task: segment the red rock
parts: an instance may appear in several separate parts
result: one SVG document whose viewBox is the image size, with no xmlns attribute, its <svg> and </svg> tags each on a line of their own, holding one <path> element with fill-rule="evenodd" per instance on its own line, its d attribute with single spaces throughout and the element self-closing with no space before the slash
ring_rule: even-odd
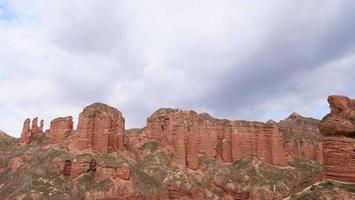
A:
<svg viewBox="0 0 355 200">
<path fill-rule="evenodd" d="M 96 169 L 96 179 L 97 181 L 107 179 L 114 179 L 118 178 L 124 180 L 129 180 L 130 178 L 130 170 L 128 166 L 126 165 L 124 165 L 120 167 L 104 166 L 98 165 Z"/>
<path fill-rule="evenodd" d="M 321 133 L 325 136 L 323 143 L 325 174 L 327 178 L 348 182 L 355 183 L 355 138 L 355 110 L 354 101 L 344 96 L 331 96 L 327 98 L 330 105 L 331 112 L 322 119 L 320 126 Z"/>
<path fill-rule="evenodd" d="M 183 168 L 187 167 L 194 170 L 199 168 L 199 157 L 204 156 L 222 160 L 229 163 L 246 157 L 255 157 L 273 164 L 281 166 L 287 165 L 287 161 L 283 146 L 284 142 L 281 134 L 278 130 L 277 124 L 267 124 L 259 122 L 229 121 L 216 119 L 211 117 L 207 114 L 198 114 L 192 111 L 184 111 L 177 109 L 160 109 L 148 119 L 147 125 L 143 131 L 148 138 L 157 141 L 159 145 L 166 148 L 173 147 L 173 159 L 175 164 Z"/>
<path fill-rule="evenodd" d="M 186 167 L 186 136 L 184 131 L 184 127 L 178 125 L 174 131 L 175 132 L 173 144 L 174 148 L 174 162 L 181 167 Z"/>
<path fill-rule="evenodd" d="M 13 159 L 9 162 L 9 165 L 12 171 L 14 171 L 18 168 L 24 164 L 23 158 L 22 160 L 20 157 L 17 157 Z"/>
<path fill-rule="evenodd" d="M 87 106 L 79 116 L 78 128 L 78 132 L 80 139 L 80 149 L 90 149 L 98 153 L 107 153 L 110 147 L 114 150 L 124 151 L 124 124 L 125 122 L 120 111 L 117 110 L 117 109 L 104 104 L 96 103 L 89 106 Z"/>
<path fill-rule="evenodd" d="M 30 124 L 30 119 L 26 119 L 24 122 L 24 123 L 21 135 L 21 141 L 26 144 L 29 144 L 31 141 L 31 137 L 30 139 L 31 135 Z"/>
<path fill-rule="evenodd" d="M 198 148 L 198 139 L 197 135 L 198 128 L 194 125 L 193 125 L 187 135 L 186 157 L 186 161 L 189 168 L 195 170 L 199 168 Z"/>
<path fill-rule="evenodd" d="M 330 105 L 331 113 L 327 114 L 322 120 L 319 127 L 323 135 L 328 136 L 343 135 L 349 137 L 354 137 L 355 131 L 355 107 L 352 100 L 347 97 L 343 96 L 329 96 L 328 101 Z"/>
<path fill-rule="evenodd" d="M 65 139 L 70 135 L 72 134 L 73 128 L 73 121 L 71 116 L 67 116 L 69 117 L 60 117 L 55 119 L 51 121 L 50 126 L 49 134 L 50 138 L 50 142 L 53 144 L 59 143 Z"/>
<path fill-rule="evenodd" d="M 322 149 L 322 141 L 324 137 L 319 130 L 319 125 L 320 121 L 315 119 L 302 117 L 302 116 L 296 113 L 292 113 L 286 120 L 282 120 L 278 123 L 279 129 L 282 133 L 285 141 L 285 150 L 287 154 L 287 160 L 290 161 L 296 158 L 301 158 L 311 160 L 315 160 L 319 162 L 323 162 Z"/>
<path fill-rule="evenodd" d="M 40 128 L 38 125 L 38 117 L 35 117 L 32 121 L 32 125 L 30 119 L 26 119 L 24 123 L 21 135 L 21 141 L 26 144 L 27 144 L 31 143 L 32 139 L 35 139 L 42 136 L 43 134 L 43 120 L 41 120 L 40 124 Z"/>
<path fill-rule="evenodd" d="M 355 183 L 355 143 L 355 139 L 349 138 L 342 136 L 338 137 L 326 137 L 323 143 L 324 151 L 324 156 L 325 174 L 327 178 L 338 180 L 342 181 Z"/>
<path fill-rule="evenodd" d="M 36 117 L 32 120 L 31 133 L 34 135 L 40 133 L 44 132 L 43 131 L 43 123 L 41 119 L 41 122 L 42 130 L 41 127 L 38 126 L 38 117 Z"/>
</svg>

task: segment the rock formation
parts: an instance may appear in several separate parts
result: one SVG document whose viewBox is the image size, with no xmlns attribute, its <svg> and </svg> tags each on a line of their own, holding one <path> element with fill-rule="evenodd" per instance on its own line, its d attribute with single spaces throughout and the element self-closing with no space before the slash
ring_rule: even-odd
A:
<svg viewBox="0 0 355 200">
<path fill-rule="evenodd" d="M 199 158 L 204 156 L 217 159 L 229 163 L 243 158 L 254 157 L 272 164 L 282 166 L 287 166 L 287 161 L 283 146 L 284 141 L 276 123 L 265 123 L 257 122 L 235 121 L 221 120 L 210 117 L 208 114 L 198 114 L 193 111 L 184 111 L 177 109 L 160 109 L 149 118 L 146 126 L 143 132 L 148 138 L 158 141 L 159 145 L 171 150 L 174 156 L 174 163 L 182 167 L 188 166 L 191 169 L 198 169 L 199 165 Z"/>
<path fill-rule="evenodd" d="M 30 139 L 31 134 L 30 123 L 30 119 L 26 119 L 24 122 L 24 123 L 21 135 L 21 141 L 26 144 L 29 144 L 31 141 L 31 137 Z"/>
<path fill-rule="evenodd" d="M 18 145 L 17 139 L 0 141 L 0 177 L 1 183 L 0 192 L 5 199 L 16 199 L 22 195 L 28 196 L 34 199 L 192 199 L 280 199 L 303 190 L 306 187 L 325 178 L 322 162 L 324 162 L 326 178 L 355 183 L 355 176 L 354 101 L 346 97 L 330 96 L 329 100 L 331 111 L 322 121 L 310 118 L 305 118 L 295 112 L 284 120 L 277 122 L 271 120 L 265 122 L 217 119 L 205 113 L 199 114 L 193 111 L 185 111 L 178 109 L 159 109 L 148 118 L 146 126 L 141 129 L 125 130 L 125 120 L 120 111 L 108 105 L 97 103 L 85 107 L 79 116 L 77 128 L 75 131 L 72 116 L 57 118 L 51 121 L 49 131 L 43 132 L 43 120 L 39 123 L 38 118 L 28 119 L 24 122 L 21 141 L 28 144 L 40 138 L 39 142 L 28 145 Z M 16 189 L 20 184 L 24 184 L 21 191 Z"/>
<path fill-rule="evenodd" d="M 85 107 L 83 111 L 79 116 L 79 120 L 77 129 L 80 139 L 80 149 L 90 149 L 98 153 L 104 153 L 108 152 L 108 149 L 124 151 L 124 139 L 125 121 L 122 115 L 122 113 L 115 108 L 109 106 L 101 103 L 95 103 L 91 105 L 86 107 Z"/>
<path fill-rule="evenodd" d="M 292 113 L 287 119 L 279 121 L 279 129 L 282 133 L 285 140 L 285 150 L 287 154 L 287 159 L 290 161 L 296 158 L 301 158 L 311 160 L 315 160 L 319 162 L 323 162 L 323 148 L 322 144 L 323 136 L 319 130 L 319 125 L 320 121 L 315 119 L 302 117 L 302 116 L 296 113 Z"/>
<path fill-rule="evenodd" d="M 320 125 L 320 129 L 323 135 L 328 136 L 339 136 L 341 135 L 347 137 L 355 137 L 355 99 L 352 100 L 347 97 L 343 96 L 328 96 L 328 104 L 329 102 L 331 112 L 324 117 Z"/>
<path fill-rule="evenodd" d="M 31 142 L 32 138 L 39 137 L 40 137 L 40 134 L 43 133 L 43 125 L 44 121 L 42 119 L 40 122 L 40 126 L 38 126 L 38 117 L 35 117 L 32 121 L 32 125 L 30 119 L 26 119 L 24 122 L 24 123 L 21 135 L 21 141 L 26 144 L 32 143 Z"/>
<path fill-rule="evenodd" d="M 324 143 L 323 141 L 324 156 L 325 174 L 327 178 L 349 182 L 355 182 L 355 138 L 355 101 L 343 96 L 329 96 L 328 101 L 330 106 L 331 112 L 322 119 L 320 126 L 321 133 L 325 136 Z"/>
<path fill-rule="evenodd" d="M 71 116 L 66 116 L 68 117 L 60 117 L 55 119 L 51 121 L 50 126 L 49 134 L 50 140 L 51 143 L 54 144 L 59 143 L 65 139 L 70 135 L 72 134 L 73 130 L 73 121 Z"/>
</svg>

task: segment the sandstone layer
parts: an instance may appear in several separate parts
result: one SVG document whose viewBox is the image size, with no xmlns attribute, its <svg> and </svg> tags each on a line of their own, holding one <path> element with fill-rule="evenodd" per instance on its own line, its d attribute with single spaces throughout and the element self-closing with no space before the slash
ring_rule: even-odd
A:
<svg viewBox="0 0 355 200">
<path fill-rule="evenodd" d="M 51 143 L 54 144 L 60 143 L 61 141 L 65 140 L 68 136 L 72 134 L 73 130 L 73 120 L 71 116 L 66 116 L 68 117 L 60 117 L 55 119 L 51 121 L 50 126 L 49 134 L 50 140 Z"/>
<path fill-rule="evenodd" d="M 32 120 L 28 119 L 24 123 L 21 141 L 30 145 L 17 145 L 15 141 L 0 143 L 0 181 L 5 184 L 0 187 L 0 191 L 6 199 L 15 199 L 24 193 L 34 199 L 170 199 L 280 199 L 302 190 L 306 187 L 324 178 L 323 161 L 327 178 L 350 182 L 355 182 L 353 125 L 354 101 L 344 97 L 328 97 L 332 112 L 321 121 L 303 117 L 295 112 L 280 122 L 270 120 L 265 122 L 217 119 L 205 113 L 199 114 L 193 111 L 166 108 L 158 110 L 148 118 L 146 126 L 141 129 L 125 130 L 125 120 L 118 109 L 101 103 L 95 103 L 84 108 L 79 116 L 77 128 L 75 130 L 72 117 L 60 117 L 51 121 L 49 130 L 43 133 L 43 120 L 38 126 L 38 117 Z M 14 190 L 20 183 L 24 185 L 21 190 Z M 2 144 L 11 144 L 5 148 Z M 10 176 L 16 179 L 11 181 Z"/>
<path fill-rule="evenodd" d="M 216 119 L 206 114 L 198 114 L 193 111 L 184 111 L 177 109 L 160 109 L 147 119 L 147 125 L 142 132 L 142 137 L 159 142 L 159 146 L 164 148 L 174 156 L 174 163 L 182 168 L 187 167 L 191 169 L 199 169 L 199 161 L 201 157 L 207 157 L 221 160 L 226 163 L 230 163 L 243 158 L 254 157 L 260 160 L 279 166 L 286 166 L 288 162 L 296 158 L 303 158 L 322 162 L 323 158 L 321 141 L 322 137 L 318 129 L 318 121 L 316 120 L 290 116 L 290 119 L 277 123 L 272 121 L 265 123 L 259 122 L 239 121 L 235 121 Z M 301 132 L 311 138 L 317 138 L 317 142 L 300 136 L 296 137 Z M 290 132 L 292 138 L 287 141 L 286 130 Z"/>
<path fill-rule="evenodd" d="M 323 143 L 325 172 L 327 178 L 348 182 L 352 182 L 355 183 L 355 138 L 355 101 L 345 96 L 329 96 L 328 101 L 331 112 L 323 118 L 320 125 L 320 129 L 325 138 Z"/>
<path fill-rule="evenodd" d="M 125 120 L 122 115 L 122 113 L 115 108 L 101 103 L 96 103 L 89 106 L 85 107 L 82 113 L 80 113 L 79 118 L 78 126 L 77 128 L 80 139 L 80 149 L 91 149 L 98 153 L 104 153 L 108 152 L 109 147 L 113 150 L 124 150 L 124 142 Z"/>
</svg>

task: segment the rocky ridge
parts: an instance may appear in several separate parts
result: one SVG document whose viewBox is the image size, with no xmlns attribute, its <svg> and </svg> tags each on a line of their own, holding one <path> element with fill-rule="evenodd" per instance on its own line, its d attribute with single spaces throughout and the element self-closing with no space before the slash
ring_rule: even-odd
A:
<svg viewBox="0 0 355 200">
<path fill-rule="evenodd" d="M 84 108 L 79 117 L 76 130 L 71 116 L 57 118 L 51 121 L 49 130 L 43 132 L 43 120 L 38 127 L 38 118 L 25 120 L 21 140 L 0 138 L 0 148 L 0 191 L 4 199 L 179 199 L 282 199 L 324 179 L 323 160 L 325 164 L 326 177 L 346 181 L 353 182 L 351 167 L 345 169 L 330 161 L 337 155 L 347 155 L 351 141 L 352 129 L 334 126 L 333 119 L 341 118 L 352 122 L 352 103 L 339 103 L 331 97 L 331 106 L 336 116 L 329 116 L 321 121 L 303 117 L 296 113 L 291 114 L 288 118 L 279 122 L 255 122 L 236 120 L 216 119 L 205 113 L 199 114 L 193 111 L 185 111 L 178 109 L 159 109 L 147 119 L 147 125 L 141 129 L 133 129 L 125 130 L 125 120 L 121 112 L 110 106 L 100 103 L 95 103 Z M 336 142 L 347 140 L 343 151 L 344 145 Z M 328 153 L 335 148 L 336 154 Z M 340 109 L 340 105 L 347 105 L 347 107 Z M 339 157 L 344 161 L 348 158 Z M 327 132 L 329 128 L 334 130 Z M 336 135 L 337 140 L 332 139 Z M 319 130 L 320 126 L 323 136 Z"/>
</svg>

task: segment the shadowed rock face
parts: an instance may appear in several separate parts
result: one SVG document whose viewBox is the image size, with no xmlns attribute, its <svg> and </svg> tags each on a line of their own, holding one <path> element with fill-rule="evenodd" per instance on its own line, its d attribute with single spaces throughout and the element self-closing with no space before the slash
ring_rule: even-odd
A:
<svg viewBox="0 0 355 200">
<path fill-rule="evenodd" d="M 325 137 L 323 144 L 324 152 L 324 161 L 326 178 L 329 178 L 349 182 L 355 182 L 355 138 L 355 107 L 354 100 L 344 96 L 329 96 L 328 101 L 330 106 L 331 112 L 323 118 L 320 124 L 320 128 L 321 132 Z"/>
<path fill-rule="evenodd" d="M 78 126 L 77 130 L 79 135 L 80 141 L 80 149 L 91 149 L 98 153 L 104 153 L 108 152 L 109 147 L 115 150 L 124 150 L 124 127 L 125 121 L 123 117 L 122 118 L 122 113 L 115 108 L 101 103 L 95 103 L 87 107 L 86 106 L 81 114 L 80 112 Z"/>
</svg>

